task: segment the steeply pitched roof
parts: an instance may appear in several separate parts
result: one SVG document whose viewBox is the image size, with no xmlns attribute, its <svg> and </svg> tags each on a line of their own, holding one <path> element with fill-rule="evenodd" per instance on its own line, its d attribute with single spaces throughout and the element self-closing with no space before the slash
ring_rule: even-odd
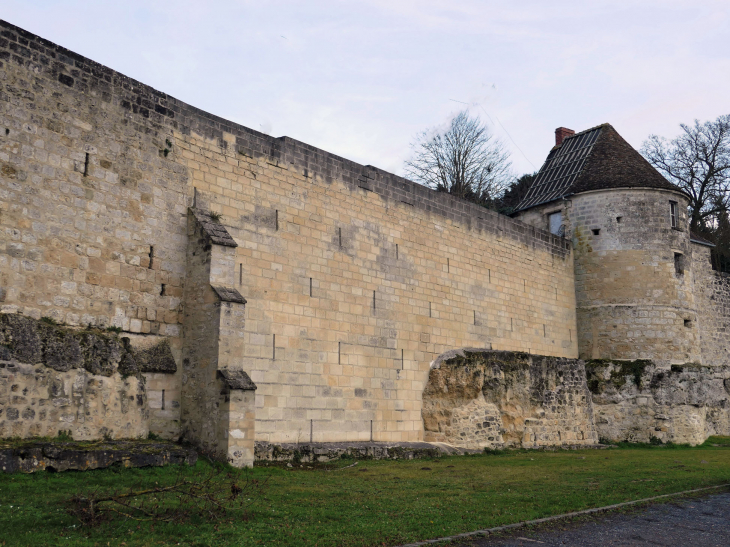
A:
<svg viewBox="0 0 730 547">
<path fill-rule="evenodd" d="M 561 144 L 552 149 L 526 196 L 518 206 L 517 211 L 523 210 L 581 192 L 611 188 L 655 188 L 679 191 L 677 187 L 668 181 L 649 164 L 647 160 L 620 136 L 610 124 L 603 124 L 566 138 Z"/>
</svg>

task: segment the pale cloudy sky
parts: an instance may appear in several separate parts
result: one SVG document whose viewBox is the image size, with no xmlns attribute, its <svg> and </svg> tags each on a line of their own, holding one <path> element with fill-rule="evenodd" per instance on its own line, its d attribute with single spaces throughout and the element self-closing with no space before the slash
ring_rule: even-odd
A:
<svg viewBox="0 0 730 547">
<path fill-rule="evenodd" d="M 400 174 L 413 136 L 422 129 L 445 123 L 467 101 L 509 146 L 516 173 L 530 172 L 541 164 L 554 141 L 554 129 L 561 125 L 578 131 L 607 121 L 637 148 L 650 133 L 675 136 L 679 123 L 710 119 L 730 112 L 730 0 L 584 0 L 580 1 L 402 0 L 324 1 L 209 0 L 107 1 L 0 0 L 0 17 L 195 106 L 274 136 L 286 135 L 356 161 Z"/>
</svg>

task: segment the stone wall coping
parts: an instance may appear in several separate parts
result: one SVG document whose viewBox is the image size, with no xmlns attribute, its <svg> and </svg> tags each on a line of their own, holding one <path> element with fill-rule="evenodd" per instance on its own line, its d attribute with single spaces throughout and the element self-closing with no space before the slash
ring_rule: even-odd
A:
<svg viewBox="0 0 730 547">
<path fill-rule="evenodd" d="M 217 286 L 211 286 L 212 288 L 222 302 L 229 302 L 243 304 L 247 303 L 246 299 L 241 295 L 237 289 Z"/>
<path fill-rule="evenodd" d="M 232 390 L 245 390 L 249 391 L 256 390 L 257 388 L 256 384 L 252 381 L 246 372 L 242 370 L 220 369 L 218 372 L 219 377 L 223 380 L 227 387 Z"/>
<path fill-rule="evenodd" d="M 238 247 L 238 245 L 223 225 L 219 221 L 215 219 L 213 213 L 194 208 L 189 209 L 198 222 L 206 236 L 210 239 L 212 243 L 223 246 L 232 247 Z"/>
</svg>

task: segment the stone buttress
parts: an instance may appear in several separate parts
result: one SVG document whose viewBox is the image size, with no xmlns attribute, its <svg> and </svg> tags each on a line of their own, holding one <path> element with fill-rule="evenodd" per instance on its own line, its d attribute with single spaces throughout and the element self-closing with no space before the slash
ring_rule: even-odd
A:
<svg viewBox="0 0 730 547">
<path fill-rule="evenodd" d="M 245 300 L 236 289 L 232 288 L 236 243 L 215 217 L 203 211 L 190 208 L 188 216 L 188 243 L 184 300 L 185 309 L 183 322 L 185 335 L 183 350 L 182 425 L 183 437 L 215 457 L 224 458 L 237 467 L 252 466 L 254 457 L 254 392 L 257 388 L 243 369 L 242 357 L 244 348 Z"/>
</svg>

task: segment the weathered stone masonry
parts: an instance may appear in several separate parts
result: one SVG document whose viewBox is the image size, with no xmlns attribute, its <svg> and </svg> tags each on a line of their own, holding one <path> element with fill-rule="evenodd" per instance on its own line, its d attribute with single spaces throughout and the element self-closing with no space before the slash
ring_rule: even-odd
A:
<svg viewBox="0 0 730 547">
<path fill-rule="evenodd" d="M 691 266 L 697 322 L 693 326 L 698 332 L 703 364 L 714 366 L 730 364 L 730 275 L 713 270 L 711 265 L 710 248 L 704 245 L 692 243 Z"/>
<path fill-rule="evenodd" d="M 583 362 L 576 359 L 536 356 L 513 352 L 489 352 L 468 349 L 445 353 L 433 365 L 424 394 L 424 408 L 425 440 L 448 443 L 455 446 L 492 448 L 513 447 L 531 448 L 560 445 L 595 445 L 599 441 L 594 425 L 592 404 Z"/>
<path fill-rule="evenodd" d="M 624 440 L 632 442 L 650 442 L 654 441 L 696 444 L 702 443 L 711 435 L 727 435 L 730 431 L 730 366 L 704 366 L 696 364 L 676 365 L 666 368 L 650 361 L 618 361 L 598 360 L 587 362 L 588 384 L 592 394 L 596 428 L 599 437 L 609 440 Z"/>
<path fill-rule="evenodd" d="M 224 431 L 212 438 L 203 418 L 225 405 L 226 383 L 212 372 L 228 368 L 245 371 L 255 384 L 255 439 L 273 441 L 369 440 L 402 441 L 422 439 L 421 397 L 432 359 L 459 346 L 529 351 L 548 355 L 575 356 L 577 351 L 571 251 L 566 240 L 368 166 L 361 166 L 286 137 L 275 139 L 206 113 L 4 22 L 0 26 L 0 206 L 3 235 L 0 263 L 2 312 L 53 318 L 70 326 L 118 327 L 140 340 L 167 338 L 179 372 L 154 378 L 155 394 L 148 404 L 155 430 L 169 437 L 184 434 L 220 451 Z M 207 265 L 189 258 L 198 241 L 187 230 L 196 214 L 216 213 L 236 248 L 211 241 Z M 241 326 L 228 329 L 204 322 L 228 306 L 211 288 L 216 285 L 238 291 L 247 303 L 230 305 Z M 246 422 L 252 413 L 224 411 Z M 181 404 L 173 410 L 168 403 L 171 392 Z"/>
<path fill-rule="evenodd" d="M 79 440 L 108 437 L 131 438 L 147 436 L 151 424 L 145 375 L 171 375 L 177 367 L 167 341 L 163 340 L 153 347 L 134 348 L 129 338 L 95 329 L 72 329 L 16 314 L 1 314 L 0 322 L 0 437 L 23 437 L 54 436 L 64 431 Z M 168 405 L 176 402 L 170 393 Z"/>
<path fill-rule="evenodd" d="M 44 435 L 70 429 L 78 436 L 135 437 L 151 432 L 167 438 L 185 437 L 209 452 L 244 466 L 253 462 L 255 442 L 280 443 L 374 441 L 400 443 L 436 440 L 471 446 L 593 444 L 597 437 L 582 361 L 575 358 L 655 359 L 665 372 L 674 363 L 727 364 L 728 301 L 725 278 L 710 270 L 707 247 L 694 243 L 683 226 L 669 227 L 668 203 L 686 199 L 656 177 L 649 188 L 621 188 L 635 173 L 652 178 L 644 164 L 612 162 L 611 150 L 632 150 L 610 126 L 601 126 L 588 182 L 582 193 L 528 209 L 518 221 L 428 189 L 371 166 L 362 166 L 287 137 L 274 138 L 208 114 L 5 22 L 0 22 L 0 309 L 4 317 L 55 320 L 66 333 L 119 329 L 126 356 L 164 348 L 175 367 L 128 376 L 75 368 L 57 372 L 53 350 L 32 361 L 12 353 L 0 359 L 0 435 Z M 446 362 L 443 356 L 467 347 L 483 357 L 478 380 L 466 372 L 467 363 Z M 696 439 L 726 423 L 712 417 L 692 435 L 680 427 L 663 437 Z M 568 239 L 548 232 L 547 213 L 562 213 Z M 475 397 L 456 400 L 438 387 L 462 382 Z M 633 421 L 620 422 L 611 435 L 645 436 L 649 421 L 630 434 Z M 129 406 L 131 392 L 145 393 L 133 412 Z M 43 390 L 56 381 L 67 387 L 57 393 Z M 644 405 L 644 395 L 618 405 Z M 37 409 L 50 405 L 59 410 L 43 414 Z M 110 371 L 123 366 L 114 358 Z"/>
</svg>

